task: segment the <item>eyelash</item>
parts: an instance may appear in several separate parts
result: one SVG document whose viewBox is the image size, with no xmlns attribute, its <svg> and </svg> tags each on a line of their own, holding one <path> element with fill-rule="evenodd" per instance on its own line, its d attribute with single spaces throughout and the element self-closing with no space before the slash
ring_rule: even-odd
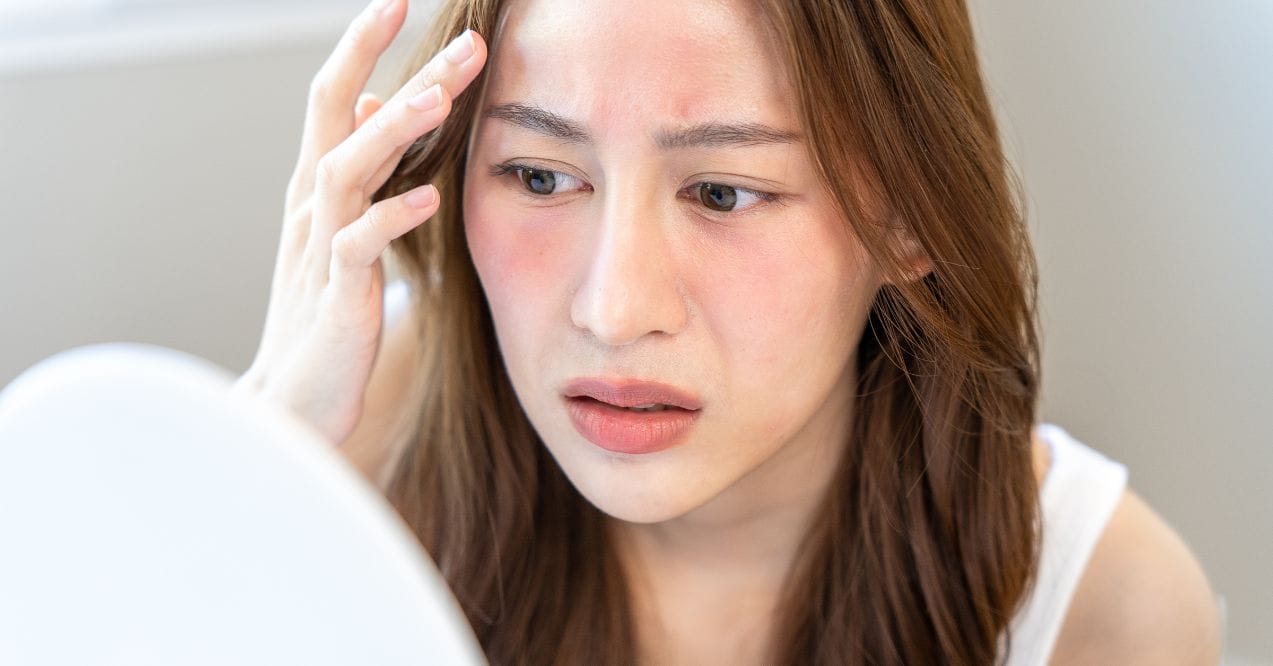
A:
<svg viewBox="0 0 1273 666">
<path fill-rule="evenodd" d="M 687 190 L 695 190 L 705 184 L 710 184 L 730 187 L 737 192 L 753 194 L 760 202 L 744 209 L 729 211 L 718 211 L 705 208 L 708 214 L 716 216 L 735 216 L 749 214 L 767 204 L 781 204 L 782 196 L 776 193 L 765 192 L 711 181 L 700 181 L 690 186 Z M 578 178 L 562 172 L 533 165 L 514 162 L 507 162 L 492 165 L 489 172 L 491 176 L 498 177 L 512 175 L 517 176 L 515 185 L 520 193 L 532 198 L 541 200 L 555 195 L 542 195 L 528 191 L 522 186 L 518 172 L 525 170 L 547 172 L 553 173 L 557 177 L 564 176 L 571 179 L 579 180 Z M 699 201 L 696 195 L 692 199 Z"/>
</svg>

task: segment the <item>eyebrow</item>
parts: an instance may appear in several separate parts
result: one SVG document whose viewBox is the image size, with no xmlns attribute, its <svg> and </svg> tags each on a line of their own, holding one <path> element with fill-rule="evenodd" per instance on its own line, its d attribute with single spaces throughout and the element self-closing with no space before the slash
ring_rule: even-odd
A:
<svg viewBox="0 0 1273 666">
<path fill-rule="evenodd" d="M 758 123 L 725 123 L 709 121 L 681 129 L 657 131 L 653 137 L 656 145 L 663 150 L 691 148 L 742 147 L 757 145 L 798 143 L 803 140 L 799 133 Z M 592 144 L 593 138 L 582 124 L 536 106 L 514 103 L 490 106 L 483 115 L 488 118 L 500 119 L 521 127 L 569 143 Z"/>
</svg>

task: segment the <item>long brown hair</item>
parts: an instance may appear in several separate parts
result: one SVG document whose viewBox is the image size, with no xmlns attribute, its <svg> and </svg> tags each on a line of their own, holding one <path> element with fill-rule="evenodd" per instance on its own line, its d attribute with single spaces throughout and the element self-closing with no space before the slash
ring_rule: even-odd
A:
<svg viewBox="0 0 1273 666">
<path fill-rule="evenodd" d="M 840 467 L 794 562 L 769 646 L 772 663 L 991 664 L 1010 649 L 1009 621 L 1033 585 L 1039 542 L 1037 492 L 1030 447 L 1039 383 L 1036 265 L 1026 232 L 1019 184 L 1005 161 L 979 69 L 969 17 L 963 0 L 759 0 L 772 32 L 784 47 L 803 130 L 820 178 L 854 232 L 891 280 L 878 291 L 861 340 L 853 428 Z M 637 659 L 627 590 L 605 533 L 603 515 L 577 492 L 546 450 L 515 397 L 499 351 L 488 307 L 465 243 L 461 208 L 465 150 L 485 72 L 455 103 L 448 122 L 413 145 L 375 199 L 393 196 L 424 182 L 435 182 L 443 201 L 435 218 L 391 245 L 392 258 L 411 284 L 421 322 L 420 407 L 417 433 L 392 475 L 386 493 L 446 576 L 492 664 L 629 664 Z M 447 1 L 402 80 L 465 28 L 493 36 L 504 4 L 498 0 Z M 911 280 L 893 238 L 900 227 L 934 260 L 931 273 Z M 872 214 L 877 201 L 888 202 L 889 223 Z"/>
</svg>

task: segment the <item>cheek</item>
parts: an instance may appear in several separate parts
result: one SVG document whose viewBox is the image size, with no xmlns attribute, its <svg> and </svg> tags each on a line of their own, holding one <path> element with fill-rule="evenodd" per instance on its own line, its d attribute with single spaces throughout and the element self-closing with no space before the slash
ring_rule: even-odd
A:
<svg viewBox="0 0 1273 666">
<path fill-rule="evenodd" d="M 874 291 L 873 271 L 864 250 L 844 231 L 830 222 L 818 228 L 811 224 L 793 226 L 791 233 L 719 249 L 711 270 L 703 269 L 692 277 L 722 364 L 732 404 L 732 418 L 744 432 L 759 436 L 763 441 L 783 441 L 801 427 L 839 380 L 856 347 Z"/>
<path fill-rule="evenodd" d="M 497 202 L 495 197 L 483 197 L 479 191 L 465 196 L 465 233 L 470 253 L 497 322 L 512 316 L 529 306 L 542 303 L 553 297 L 552 291 L 561 289 L 568 249 L 550 230 L 560 227 L 538 212 L 534 221 L 523 220 L 524 210 Z"/>
<path fill-rule="evenodd" d="M 810 356 L 845 352 L 855 345 L 854 328 L 865 315 L 873 292 L 870 267 L 864 250 L 833 220 L 821 225 L 808 224 L 792 225 L 789 232 L 771 234 L 713 248 L 714 260 L 692 267 L 694 290 L 713 328 L 722 352 L 733 358 L 732 366 L 749 374 L 767 375 L 766 368 L 790 369 L 792 365 L 807 361 Z"/>
</svg>

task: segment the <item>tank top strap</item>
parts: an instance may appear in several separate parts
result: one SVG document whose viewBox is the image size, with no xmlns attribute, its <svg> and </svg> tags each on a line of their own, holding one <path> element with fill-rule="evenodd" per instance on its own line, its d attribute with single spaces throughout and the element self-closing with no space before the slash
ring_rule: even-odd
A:
<svg viewBox="0 0 1273 666">
<path fill-rule="evenodd" d="M 1049 446 L 1051 462 L 1040 490 L 1040 514 L 1042 542 L 1037 579 L 1029 597 L 1009 624 L 1013 640 L 1007 666 L 1041 666 L 1046 664 L 1054 646 L 1076 588 L 1098 541 L 1123 494 L 1128 478 L 1127 466 L 1080 442 L 1059 426 L 1043 423 L 1036 427 L 1037 435 Z"/>
</svg>

